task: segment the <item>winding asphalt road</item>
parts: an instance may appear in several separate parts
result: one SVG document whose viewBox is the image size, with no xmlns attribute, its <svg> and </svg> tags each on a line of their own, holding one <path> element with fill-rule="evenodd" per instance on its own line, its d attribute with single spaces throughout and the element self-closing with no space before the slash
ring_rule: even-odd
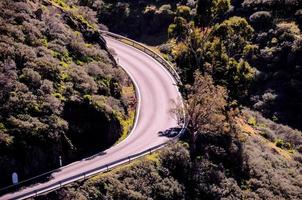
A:
<svg viewBox="0 0 302 200">
<path fill-rule="evenodd" d="M 16 199 L 19 197 L 32 191 L 39 191 L 40 189 L 59 181 L 85 172 L 108 163 L 145 150 L 159 144 L 166 142 L 168 138 L 158 136 L 157 131 L 168 129 L 168 128 L 177 126 L 177 122 L 169 113 L 171 106 L 171 100 L 179 100 L 180 96 L 175 81 L 165 68 L 151 57 L 141 51 L 108 37 L 106 39 L 108 47 L 114 49 L 117 54 L 117 59 L 119 63 L 131 77 L 135 84 L 138 95 L 138 105 L 136 122 L 130 135 L 122 142 L 108 149 L 104 153 L 89 159 L 81 160 L 61 168 L 59 171 L 52 174 L 52 179 L 47 182 L 38 184 L 13 193 L 8 194 L 0 197 L 1 200 Z"/>
</svg>

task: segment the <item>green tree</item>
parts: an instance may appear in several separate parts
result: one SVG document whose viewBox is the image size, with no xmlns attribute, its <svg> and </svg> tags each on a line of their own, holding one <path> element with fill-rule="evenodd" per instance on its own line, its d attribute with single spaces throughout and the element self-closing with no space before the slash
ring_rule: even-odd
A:
<svg viewBox="0 0 302 200">
<path fill-rule="evenodd" d="M 220 38 L 227 51 L 228 55 L 234 57 L 234 56 L 239 57 L 242 55 L 243 50 L 246 45 L 250 44 L 250 40 L 254 31 L 254 30 L 244 18 L 234 16 L 224 21 L 220 24 L 218 25 L 214 28 L 215 32 L 214 31 L 214 36 Z"/>
<path fill-rule="evenodd" d="M 232 98 L 241 98 L 246 97 L 254 76 L 255 71 L 245 59 L 252 57 L 257 47 L 249 42 L 253 32 L 252 28 L 244 18 L 237 17 L 233 17 L 211 28 L 198 28 L 192 23 L 187 26 L 188 32 L 181 41 L 174 41 L 172 52 L 173 58 L 181 72 L 181 76 L 184 82 L 192 84 L 193 82 L 193 75 L 196 70 L 200 70 L 204 76 L 206 74 L 212 75 L 215 82 L 226 87 L 231 92 L 229 93 Z"/>
<path fill-rule="evenodd" d="M 178 68 L 180 68 L 181 72 L 181 76 L 184 82 L 189 83 L 193 83 L 193 75 L 195 70 L 200 69 L 203 75 L 205 71 L 204 64 L 204 56 L 205 45 L 211 36 L 211 29 L 202 29 L 195 27 L 193 23 L 189 26 L 189 31 L 184 40 L 173 45 L 172 55 L 176 63 Z"/>
<path fill-rule="evenodd" d="M 175 17 L 174 19 L 174 23 L 170 24 L 168 28 L 168 37 L 171 38 L 176 38 L 177 40 L 181 40 L 185 38 L 188 33 L 188 24 L 187 20 L 182 17 Z"/>
<path fill-rule="evenodd" d="M 222 18 L 225 13 L 230 9 L 231 3 L 230 5 L 230 0 L 199 0 L 197 6 L 197 21 L 199 25 L 203 26 L 207 26 L 217 21 Z"/>
<path fill-rule="evenodd" d="M 207 42 L 206 47 L 205 54 L 206 56 L 205 61 L 211 64 L 211 73 L 216 83 L 226 86 L 230 92 L 230 96 L 234 98 L 242 98 L 247 96 L 249 88 L 253 79 L 255 71 L 244 58 L 247 53 L 247 49 L 250 49 L 251 45 L 250 39 L 252 35 L 253 31 L 252 27 L 249 25 L 245 19 L 238 17 L 231 17 L 215 27 L 212 39 Z"/>
<path fill-rule="evenodd" d="M 190 20 L 191 18 L 191 13 L 190 15 L 191 9 L 191 8 L 187 6 L 178 6 L 176 11 L 176 15 L 182 17 L 187 20 Z"/>
</svg>

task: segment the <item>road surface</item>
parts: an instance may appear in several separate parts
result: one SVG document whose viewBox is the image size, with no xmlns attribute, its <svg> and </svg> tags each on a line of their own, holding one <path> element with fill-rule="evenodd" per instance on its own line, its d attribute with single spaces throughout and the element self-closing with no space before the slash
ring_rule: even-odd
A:
<svg viewBox="0 0 302 200">
<path fill-rule="evenodd" d="M 138 105 L 136 122 L 129 136 L 123 141 L 105 151 L 104 153 L 89 159 L 78 161 L 67 166 L 63 167 L 59 171 L 52 174 L 53 178 L 47 182 L 38 184 L 13 193 L 8 194 L 0 197 L 1 200 L 14 199 L 33 191 L 38 191 L 59 181 L 85 172 L 108 163 L 142 151 L 159 144 L 166 142 L 168 138 L 158 136 L 158 131 L 177 126 L 177 122 L 169 113 L 171 106 L 171 100 L 179 100 L 180 98 L 178 90 L 175 81 L 165 68 L 152 58 L 141 51 L 108 37 L 106 39 L 108 47 L 114 49 L 117 54 L 118 63 L 121 65 L 134 81 L 138 95 Z"/>
</svg>

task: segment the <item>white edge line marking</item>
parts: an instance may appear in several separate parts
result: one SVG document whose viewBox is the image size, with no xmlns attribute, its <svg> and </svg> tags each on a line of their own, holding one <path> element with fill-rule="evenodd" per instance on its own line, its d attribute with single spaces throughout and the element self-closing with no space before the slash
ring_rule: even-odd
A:
<svg viewBox="0 0 302 200">
<path fill-rule="evenodd" d="M 136 89 L 137 99 L 138 97 L 138 102 L 136 114 L 135 121 L 134 125 L 131 131 L 124 140 L 122 140 L 119 144 L 123 143 L 132 133 L 136 128 L 137 127 L 138 119 L 140 114 L 141 104 L 141 95 L 140 90 L 136 81 L 128 70 L 127 70 L 121 65 L 117 62 L 119 66 L 121 66 L 126 72 L 129 76 L 133 83 Z M 110 40 L 116 41 L 122 44 L 132 48 L 146 55 L 155 61 L 166 73 L 172 81 L 174 86 L 178 92 L 179 97 L 182 99 L 181 93 L 179 92 L 179 88 L 175 85 L 177 85 L 175 78 L 172 77 L 172 76 L 168 70 L 155 59 L 149 55 L 142 51 L 125 43 L 119 41 L 111 38 L 109 37 Z M 26 199 L 31 197 L 35 195 L 30 194 L 28 195 L 19 199 Z M 65 166 L 64 166 L 58 169 L 62 169 L 81 161 L 78 161 Z M 57 189 L 55 185 L 54 187 L 50 188 L 50 192 L 51 190 L 55 190 Z M 39 195 L 43 193 L 48 192 L 48 188 L 46 191 L 38 194 L 38 191 L 37 194 Z M 182 104 L 183 109 L 184 108 L 184 104 L 183 100 L 181 100 Z M 65 184 L 64 185 L 64 186 L 68 184 L 69 183 Z M 175 138 L 178 137 L 177 135 Z M 113 146 L 116 146 L 117 144 L 116 145 Z"/>
<path fill-rule="evenodd" d="M 104 152 L 108 151 L 111 148 L 118 145 L 122 143 L 133 133 L 136 128 L 138 123 L 138 119 L 140 115 L 141 105 L 141 94 L 140 90 L 136 81 L 133 77 L 131 73 L 127 70 L 120 64 L 117 61 L 115 57 L 114 58 L 119 67 L 123 68 L 123 69 L 127 74 L 130 78 L 133 83 L 135 88 L 135 92 L 138 100 L 136 108 L 136 114 L 133 127 L 132 128 L 130 132 L 125 139 L 124 139 L 118 143 L 115 144 L 108 148 L 108 149 L 104 150 Z M 63 167 L 58 168 L 58 170 L 61 170 L 74 165 L 82 161 L 84 161 L 92 157 L 96 157 L 94 156 L 98 154 L 96 154 L 89 157 L 84 158 L 81 160 L 76 161 L 71 163 L 67 165 L 61 166 Z M 136 49 L 135 48 L 128 45 L 117 40 L 115 40 L 113 39 L 115 41 L 117 41 L 124 45 L 128 46 L 134 49 Z M 109 47 L 109 48 L 114 49 L 114 48 Z M 112 39 L 113 38 L 108 38 L 111 39 L 112 41 Z M 140 51 L 143 53 L 145 52 Z M 118 53 L 117 56 L 118 58 Z M 136 50 L 138 50 L 137 48 Z M 56 173 L 55 171 L 54 173 Z"/>
<path fill-rule="evenodd" d="M 177 81 L 176 80 L 171 74 L 164 66 L 151 56 L 144 52 L 139 49 L 136 48 L 126 43 L 124 43 L 109 36 L 102 36 L 111 40 L 115 41 L 131 48 L 144 54 L 150 58 L 157 63 L 157 65 L 161 67 L 166 73 L 172 81 L 173 83 L 173 85 L 176 89 L 179 97 L 181 101 L 181 105 L 183 109 L 183 111 L 185 110 L 184 105 L 183 99 L 181 94 L 177 85 Z M 133 79 L 130 74 L 129 74 L 127 70 L 125 70 L 129 75 L 131 79 Z M 185 119 L 185 111 L 183 114 Z M 183 124 L 183 129 L 185 125 L 186 124 Z M 125 138 L 123 141 L 126 140 Z M 149 47 L 148 49 L 150 50 Z M 128 135 L 129 136 L 131 133 Z M 133 129 L 134 131 L 134 128 Z"/>
<path fill-rule="evenodd" d="M 133 133 L 137 126 L 139 117 L 140 116 L 141 104 L 141 94 L 140 90 L 136 81 L 133 77 L 131 73 L 120 64 L 118 63 L 120 62 L 117 62 L 116 58 L 114 58 L 116 61 L 118 65 L 119 66 L 123 68 L 123 69 L 128 75 L 132 81 L 134 85 L 136 93 L 136 94 L 138 101 L 136 111 L 135 121 L 133 126 L 130 132 L 125 139 L 115 145 L 112 146 L 115 146 L 122 143 Z M 117 56 L 118 58 L 118 53 Z M 124 44 L 123 42 L 122 44 Z M 114 49 L 113 47 L 112 49 Z"/>
</svg>

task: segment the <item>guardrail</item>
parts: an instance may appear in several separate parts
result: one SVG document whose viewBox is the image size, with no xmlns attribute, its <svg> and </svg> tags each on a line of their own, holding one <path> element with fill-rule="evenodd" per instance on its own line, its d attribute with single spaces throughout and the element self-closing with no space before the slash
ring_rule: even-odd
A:
<svg viewBox="0 0 302 200">
<path fill-rule="evenodd" d="M 111 32 L 105 31 L 101 31 L 101 33 L 119 41 L 123 43 L 131 46 L 142 51 L 153 58 L 162 65 L 166 68 L 176 81 L 178 85 L 181 85 L 182 83 L 180 78 L 177 72 L 173 66 L 166 60 L 160 55 L 156 52 L 152 50 L 144 45 L 140 43 L 125 37 Z"/>
<path fill-rule="evenodd" d="M 73 182 L 81 180 L 85 180 L 101 172 L 108 171 L 120 165 L 131 162 L 133 160 L 144 156 L 160 149 L 165 146 L 169 142 L 166 142 L 159 145 L 155 146 L 143 151 L 126 157 L 112 162 L 98 167 L 78 175 L 73 176 L 54 183 L 34 191 L 26 192 L 28 193 L 18 195 L 13 199 L 25 199 L 43 194 L 49 192 L 53 191 Z M 153 58 L 166 68 L 173 77 L 178 85 L 182 84 L 180 78 L 178 74 L 172 65 L 158 54 L 150 49 L 144 45 L 128 38 L 110 32 L 104 31 L 100 31 L 104 34 L 112 38 L 122 42 L 133 47 L 142 51 L 147 54 Z M 11 185 L 7 187 L 0 189 L 0 195 L 8 192 L 15 191 L 19 188 L 25 185 L 30 183 L 35 180 L 36 181 L 46 177 L 61 169 L 56 169 L 45 173 L 23 181 L 16 185 Z M 185 131 L 187 124 L 185 120 L 185 116 L 184 114 L 183 125 L 181 130 L 178 135 L 174 139 L 178 139 Z"/>
<path fill-rule="evenodd" d="M 131 161 L 151 153 L 160 149 L 168 143 L 164 143 L 159 145 L 158 145 L 138 153 L 129 156 L 118 160 L 98 167 L 91 170 L 89 170 L 81 174 L 70 177 L 65 179 L 61 181 L 58 181 L 52 184 L 39 189 L 40 190 L 31 191 L 27 193 L 16 196 L 14 199 L 21 199 L 19 200 L 26 199 L 32 197 L 34 197 L 45 193 L 53 191 L 73 182 L 81 180 L 85 180 L 97 174 L 102 172 L 111 170 L 117 166 L 127 163 L 130 163 Z"/>
</svg>

